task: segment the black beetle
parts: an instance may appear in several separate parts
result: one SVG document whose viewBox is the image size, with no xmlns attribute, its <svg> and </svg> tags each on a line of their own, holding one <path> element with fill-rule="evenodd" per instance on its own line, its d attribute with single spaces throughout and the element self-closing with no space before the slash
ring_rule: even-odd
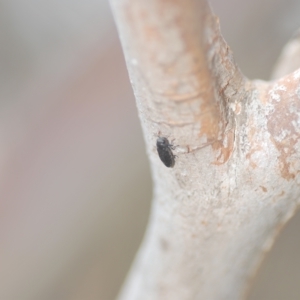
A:
<svg viewBox="0 0 300 300">
<path fill-rule="evenodd" d="M 175 157 L 177 157 L 173 154 L 172 150 L 174 150 L 174 146 L 173 145 L 169 143 L 168 139 L 165 137 L 158 137 L 157 140 L 156 145 L 158 154 L 161 160 L 164 164 L 165 166 L 170 168 L 174 167 L 175 163 Z"/>
</svg>

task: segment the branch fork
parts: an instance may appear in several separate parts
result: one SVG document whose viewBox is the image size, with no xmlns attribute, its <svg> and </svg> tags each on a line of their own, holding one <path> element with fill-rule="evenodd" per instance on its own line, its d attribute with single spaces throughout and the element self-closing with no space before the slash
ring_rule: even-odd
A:
<svg viewBox="0 0 300 300">
<path fill-rule="evenodd" d="M 131 82 L 134 90 L 151 166 L 154 185 L 154 198 L 148 228 L 143 242 L 119 298 L 123 300 L 191 299 L 243 299 L 250 282 L 265 254 L 271 247 L 280 229 L 292 216 L 299 205 L 300 99 L 300 70 L 295 71 L 270 82 L 248 80 L 239 69 L 228 46 L 221 35 L 218 20 L 213 14 L 207 2 L 203 0 L 110 0 L 123 47 Z M 179 147 L 174 168 L 165 168 L 153 147 L 156 143 L 157 132 L 176 140 Z"/>
</svg>

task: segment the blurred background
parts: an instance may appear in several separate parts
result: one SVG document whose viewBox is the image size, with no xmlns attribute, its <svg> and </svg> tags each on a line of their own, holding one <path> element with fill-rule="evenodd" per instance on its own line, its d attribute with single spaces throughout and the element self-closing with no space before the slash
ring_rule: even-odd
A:
<svg viewBox="0 0 300 300">
<path fill-rule="evenodd" d="M 140 126 L 134 100 L 116 30 L 107 0 L 0 0 L 0 281 L 0 300 L 110 300 L 115 298 L 142 238 L 147 221 L 151 197 L 151 179 Z M 296 0 L 210 0 L 214 11 L 220 17 L 221 29 L 245 75 L 251 78 L 268 79 L 275 62 L 283 46 L 300 25 L 300 2 Z M 250 291 L 249 299 L 254 300 L 300 299 L 300 236 L 300 215 L 298 214 L 284 230 L 272 251 L 265 261 Z"/>
</svg>

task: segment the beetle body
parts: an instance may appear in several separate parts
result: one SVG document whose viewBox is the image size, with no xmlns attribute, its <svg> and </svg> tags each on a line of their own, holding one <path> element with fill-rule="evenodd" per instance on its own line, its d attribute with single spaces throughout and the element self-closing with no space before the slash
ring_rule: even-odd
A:
<svg viewBox="0 0 300 300">
<path fill-rule="evenodd" d="M 174 148 L 174 146 L 173 145 L 169 143 L 168 139 L 165 137 L 158 137 L 156 144 L 158 154 L 161 160 L 164 164 L 165 166 L 170 168 L 174 167 L 175 163 L 175 156 L 172 151 Z"/>
</svg>

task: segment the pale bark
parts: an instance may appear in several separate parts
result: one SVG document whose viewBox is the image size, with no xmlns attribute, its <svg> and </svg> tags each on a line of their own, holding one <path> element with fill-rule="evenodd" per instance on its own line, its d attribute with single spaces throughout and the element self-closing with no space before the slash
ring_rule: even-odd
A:
<svg viewBox="0 0 300 300">
<path fill-rule="evenodd" d="M 277 62 L 273 71 L 272 78 L 273 79 L 277 79 L 290 73 L 296 71 L 299 67 L 300 69 L 300 30 L 298 30 L 294 35 L 291 40 L 287 43 L 282 52 Z"/>
<path fill-rule="evenodd" d="M 202 299 L 207 300 L 243 298 L 249 282 L 265 253 L 272 245 L 277 233 L 293 214 L 299 203 L 300 164 L 299 159 L 300 111 L 300 70 L 274 82 L 249 81 L 242 74 L 234 62 L 231 51 L 220 34 L 218 20 L 211 12 L 205 0 L 111 0 L 114 14 L 118 27 L 145 137 L 154 183 L 154 196 L 149 224 L 143 243 L 120 295 L 121 300 L 190 299 Z M 155 147 L 158 134 L 175 140 L 177 160 L 173 169 L 166 168 L 159 159 Z"/>
</svg>

